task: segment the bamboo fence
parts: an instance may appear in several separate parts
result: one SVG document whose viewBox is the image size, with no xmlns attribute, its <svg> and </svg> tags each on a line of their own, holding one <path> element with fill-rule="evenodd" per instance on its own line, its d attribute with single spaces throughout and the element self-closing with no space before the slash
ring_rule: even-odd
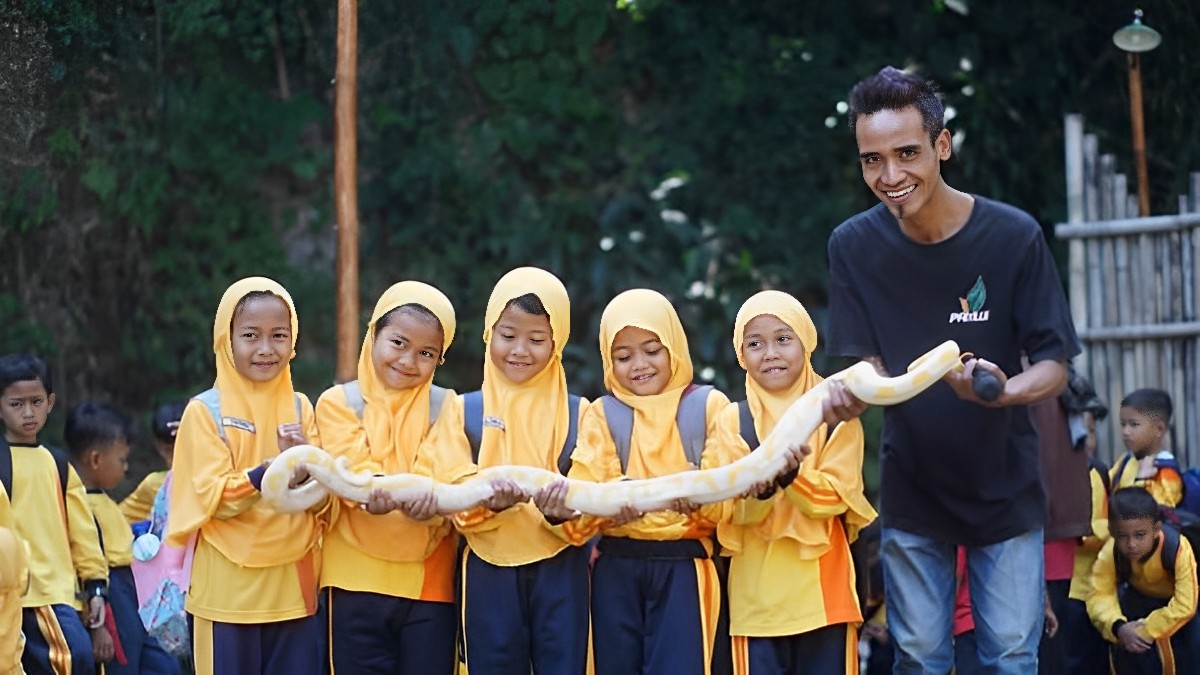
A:
<svg viewBox="0 0 1200 675">
<path fill-rule="evenodd" d="M 1184 466 L 1200 465 L 1200 275 L 1196 272 L 1200 251 L 1200 173 L 1190 173 L 1189 194 L 1178 196 L 1178 214 L 1138 218 L 1137 194 L 1131 194 L 1128 176 L 1117 172 L 1114 154 L 1100 154 L 1096 135 L 1085 133 L 1081 115 L 1065 116 L 1066 170 L 1068 221 L 1055 227 L 1057 237 L 1069 241 L 1069 297 L 1073 319 L 1083 345 L 1083 354 L 1075 360 L 1075 366 L 1089 377 L 1110 409 L 1110 418 L 1097 425 L 1099 455 L 1109 461 L 1124 451 L 1119 432 L 1118 411 L 1121 398 L 1134 389 L 1148 387 L 1163 389 L 1171 395 L 1175 411 L 1168 444 Z"/>
</svg>

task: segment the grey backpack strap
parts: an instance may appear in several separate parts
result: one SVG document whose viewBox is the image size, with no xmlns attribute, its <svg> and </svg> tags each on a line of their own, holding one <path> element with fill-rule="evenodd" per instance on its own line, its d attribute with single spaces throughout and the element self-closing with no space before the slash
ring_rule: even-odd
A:
<svg viewBox="0 0 1200 675">
<path fill-rule="evenodd" d="M 609 433 L 614 443 L 623 474 L 627 469 L 632 436 L 633 416 L 633 409 L 611 394 L 603 396 L 601 400 Z"/>
<path fill-rule="evenodd" d="M 193 397 L 193 399 L 201 402 L 208 409 L 216 427 L 217 432 L 222 441 L 228 444 L 228 439 L 224 427 L 220 404 L 220 394 L 216 388 L 212 388 Z"/>
<path fill-rule="evenodd" d="M 708 393 L 714 388 L 710 385 L 702 385 L 688 388 L 681 398 L 676 417 L 676 424 L 679 431 L 683 446 L 685 455 L 694 468 L 699 469 L 707 435 L 707 416 L 706 412 Z"/>
<path fill-rule="evenodd" d="M 676 417 L 676 425 L 679 431 L 685 456 L 694 468 L 699 468 L 707 434 L 707 417 L 706 413 L 707 395 L 713 388 L 710 384 L 701 386 L 689 386 L 681 398 Z M 608 428 L 616 448 L 622 471 L 627 471 L 632 436 L 633 416 L 633 409 L 612 395 L 606 395 L 601 399 L 604 409 Z"/>
<path fill-rule="evenodd" d="M 483 423 L 483 402 L 482 391 L 475 391 L 462 395 L 464 411 L 464 431 L 471 447 L 472 461 L 478 464 L 481 444 Z"/>
<path fill-rule="evenodd" d="M 577 442 L 578 428 L 578 420 L 580 397 L 572 394 L 568 394 L 568 410 L 569 420 L 568 433 L 560 453 L 557 464 L 559 472 L 565 476 L 569 473 L 572 463 L 572 455 Z"/>
<path fill-rule="evenodd" d="M 356 379 L 347 382 L 342 385 L 343 392 L 348 406 L 352 409 L 360 421 L 363 419 L 365 404 L 359 383 Z"/>
<path fill-rule="evenodd" d="M 302 398 L 300 394 L 294 392 L 295 409 L 297 417 L 297 423 L 303 427 L 303 413 Z"/>
<path fill-rule="evenodd" d="M 747 400 L 738 401 L 739 434 L 751 451 L 755 450 L 760 444 L 754 424 L 754 420 L 751 412 L 749 408 Z"/>
<path fill-rule="evenodd" d="M 430 391 L 429 412 L 429 423 L 431 427 L 434 424 L 440 415 L 441 409 L 446 396 L 447 390 L 436 385 L 431 385 Z"/>
</svg>

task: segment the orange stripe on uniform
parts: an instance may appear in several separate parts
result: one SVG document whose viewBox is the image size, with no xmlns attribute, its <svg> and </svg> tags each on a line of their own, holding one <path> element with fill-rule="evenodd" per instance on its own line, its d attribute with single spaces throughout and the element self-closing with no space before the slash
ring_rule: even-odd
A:
<svg viewBox="0 0 1200 675">
<path fill-rule="evenodd" d="M 454 578 L 457 541 L 458 535 L 452 532 L 443 538 L 423 563 L 423 574 L 422 585 L 419 599 L 424 601 L 443 602 L 452 602 L 454 598 Z"/>
<path fill-rule="evenodd" d="M 858 622 L 862 620 L 860 607 L 854 591 L 855 583 L 855 574 L 844 529 L 840 519 L 834 519 L 830 533 L 830 550 L 819 558 L 818 563 L 822 596 L 827 623 Z"/>
<path fill-rule="evenodd" d="M 1176 675 L 1176 664 L 1170 637 L 1163 637 L 1156 641 L 1162 666 L 1162 675 Z"/>
<path fill-rule="evenodd" d="M 842 501 L 841 497 L 836 495 L 832 497 L 826 497 L 815 494 L 813 486 L 805 481 L 798 479 L 789 487 L 798 491 L 807 499 L 814 504 L 832 506 L 840 504 Z"/>
<path fill-rule="evenodd" d="M 328 648 L 327 652 L 329 671 L 329 675 L 336 675 L 334 665 L 334 659 L 333 652 L 334 646 L 332 629 L 334 618 L 332 588 L 326 588 L 326 598 L 327 602 L 326 606 L 327 622 L 326 628 L 327 634 L 327 642 Z"/>
<path fill-rule="evenodd" d="M 45 605 L 34 608 L 39 630 L 48 645 L 48 657 L 51 666 L 57 675 L 70 675 L 72 667 L 71 653 L 64 633 L 52 606 Z"/>
<path fill-rule="evenodd" d="M 750 675 L 749 648 L 749 638 L 745 636 L 734 636 L 731 638 L 733 663 L 733 671 L 734 675 Z"/>
<path fill-rule="evenodd" d="M 226 488 L 223 492 L 222 498 L 226 501 L 233 501 L 245 498 L 257 491 L 249 481 L 233 487 Z"/>
<path fill-rule="evenodd" d="M 716 575 L 714 563 L 708 558 L 694 560 L 696 574 L 700 625 L 702 633 L 703 657 L 705 666 L 703 675 L 710 675 L 720 604 L 719 581 Z"/>
</svg>

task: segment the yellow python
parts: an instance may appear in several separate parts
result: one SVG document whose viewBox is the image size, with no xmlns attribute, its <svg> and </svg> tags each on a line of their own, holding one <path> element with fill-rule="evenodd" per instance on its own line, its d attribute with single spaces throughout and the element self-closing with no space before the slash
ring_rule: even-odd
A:
<svg viewBox="0 0 1200 675">
<path fill-rule="evenodd" d="M 282 453 L 269 465 L 262 482 L 263 498 L 279 511 L 292 512 L 308 509 L 323 501 L 331 492 L 347 500 L 365 503 L 373 490 L 383 489 L 399 502 L 432 493 L 437 497 L 438 512 L 445 515 L 467 510 L 491 498 L 495 479 L 508 479 L 518 484 L 529 495 L 556 481 L 567 480 L 569 486 L 565 504 L 576 511 L 597 516 L 615 516 L 626 504 L 643 513 L 666 509 L 676 500 L 687 499 L 699 504 L 714 503 L 742 495 L 755 485 L 775 478 L 787 464 L 790 445 L 809 437 L 823 421 L 822 405 L 832 381 L 840 381 L 861 400 L 874 405 L 892 405 L 914 397 L 950 371 L 961 367 L 959 347 L 949 340 L 914 361 L 904 375 L 892 378 L 880 376 L 870 363 L 861 362 L 831 376 L 798 399 L 754 452 L 726 466 L 645 479 L 600 483 L 566 479 L 553 471 L 521 466 L 498 466 L 485 469 L 457 484 L 444 484 L 419 475 L 403 474 L 379 476 L 350 470 L 344 458 L 335 459 L 319 448 L 309 445 L 296 446 Z M 298 469 L 305 468 L 312 479 L 290 489 L 289 482 Z"/>
</svg>

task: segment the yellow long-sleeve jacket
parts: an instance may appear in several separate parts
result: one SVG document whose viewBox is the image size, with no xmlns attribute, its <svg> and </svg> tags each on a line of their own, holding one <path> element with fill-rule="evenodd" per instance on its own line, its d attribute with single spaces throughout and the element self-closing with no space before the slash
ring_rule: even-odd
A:
<svg viewBox="0 0 1200 675">
<path fill-rule="evenodd" d="M 1122 612 L 1117 595 L 1118 578 L 1114 557 L 1114 541 L 1110 539 L 1103 547 L 1095 564 L 1092 579 L 1094 588 L 1086 603 L 1089 616 L 1096 627 L 1107 640 L 1117 642 L 1112 625 L 1118 621 L 1144 620 L 1141 631 L 1146 638 L 1153 640 L 1171 636 L 1195 615 L 1197 608 L 1197 585 L 1196 562 L 1192 548 L 1185 537 L 1180 536 L 1174 564 L 1174 573 L 1165 569 L 1162 561 L 1164 534 L 1159 531 L 1156 550 L 1145 563 L 1130 561 L 1131 572 L 1128 581 L 1137 592 L 1152 598 L 1169 599 L 1166 606 L 1151 612 L 1145 617 L 1129 617 Z"/>
<path fill-rule="evenodd" d="M 1082 537 L 1076 547 L 1073 570 L 1069 593 L 1071 599 L 1086 601 L 1092 590 L 1092 572 L 1099 553 L 1109 536 L 1107 505 L 1107 493 L 1105 489 L 1104 481 L 1096 467 L 1091 467 L 1089 471 L 1091 486 L 1091 534 Z"/>
<path fill-rule="evenodd" d="M 20 662 L 24 641 L 21 629 L 22 621 L 22 597 L 28 585 L 27 557 L 25 543 L 16 535 L 13 516 L 7 493 L 0 486 L 0 675 L 16 675 L 24 672 Z"/>
</svg>

